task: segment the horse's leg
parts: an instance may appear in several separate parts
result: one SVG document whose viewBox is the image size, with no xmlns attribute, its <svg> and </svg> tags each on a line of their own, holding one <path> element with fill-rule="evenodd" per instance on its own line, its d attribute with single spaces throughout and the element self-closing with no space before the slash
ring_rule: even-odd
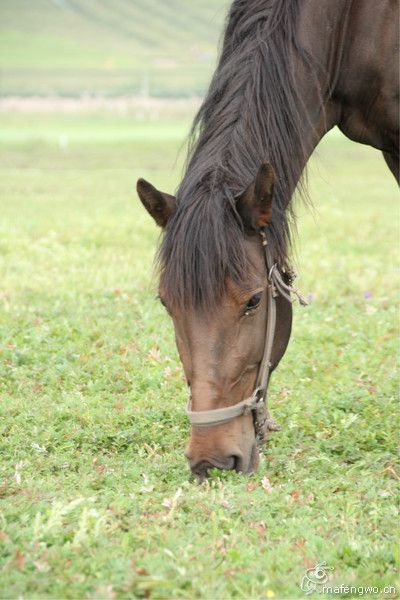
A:
<svg viewBox="0 0 400 600">
<path fill-rule="evenodd" d="M 399 157 L 394 154 L 392 154 L 387 152 L 383 152 L 383 155 L 386 162 L 390 170 L 393 174 L 396 179 L 397 182 L 400 186 L 400 166 Z"/>
</svg>

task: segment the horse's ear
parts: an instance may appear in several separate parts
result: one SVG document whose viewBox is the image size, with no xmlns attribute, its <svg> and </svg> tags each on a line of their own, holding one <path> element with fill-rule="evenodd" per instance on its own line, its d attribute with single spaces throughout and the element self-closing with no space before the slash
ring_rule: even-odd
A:
<svg viewBox="0 0 400 600">
<path fill-rule="evenodd" d="M 274 172 L 271 166 L 268 162 L 263 162 L 254 181 L 237 200 L 236 207 L 243 221 L 245 227 L 256 230 L 267 225 L 270 221 L 272 217 L 272 201 L 275 178 Z"/>
<path fill-rule="evenodd" d="M 176 206 L 176 200 L 174 196 L 160 191 L 144 179 L 139 179 L 137 182 L 137 192 L 140 199 L 146 209 L 160 227 L 165 228 L 170 217 L 174 211 Z"/>
</svg>

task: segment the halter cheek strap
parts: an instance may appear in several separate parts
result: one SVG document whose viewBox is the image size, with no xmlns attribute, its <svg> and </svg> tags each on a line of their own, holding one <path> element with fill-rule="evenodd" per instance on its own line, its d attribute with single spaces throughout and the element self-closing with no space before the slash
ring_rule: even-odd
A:
<svg viewBox="0 0 400 600">
<path fill-rule="evenodd" d="M 307 305 L 307 302 L 298 290 L 284 281 L 282 275 L 273 261 L 267 240 L 265 230 L 261 228 L 260 233 L 265 254 L 265 262 L 268 276 L 267 293 L 267 319 L 265 341 L 263 356 L 258 373 L 256 387 L 251 396 L 234 405 L 223 408 L 214 409 L 203 411 L 193 411 L 191 396 L 188 401 L 187 412 L 190 423 L 196 427 L 210 427 L 226 423 L 239 416 L 252 414 L 256 437 L 258 443 L 263 443 L 269 431 L 279 430 L 279 426 L 269 417 L 267 402 L 267 393 L 270 373 L 272 365 L 271 359 L 276 328 L 276 298 L 279 294 L 290 302 L 292 302 L 291 294 L 295 294 L 302 306 Z M 292 273 L 290 279 L 295 278 Z"/>
</svg>

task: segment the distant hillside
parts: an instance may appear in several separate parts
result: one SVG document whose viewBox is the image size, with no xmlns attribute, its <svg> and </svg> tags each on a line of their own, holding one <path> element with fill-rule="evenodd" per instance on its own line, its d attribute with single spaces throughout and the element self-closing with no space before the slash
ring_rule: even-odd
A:
<svg viewBox="0 0 400 600">
<path fill-rule="evenodd" d="M 110 95 L 133 94 L 160 96 L 188 96 L 203 94 L 215 65 L 218 42 L 229 0 L 0 0 L 0 95 L 73 95 L 91 94 Z"/>
</svg>

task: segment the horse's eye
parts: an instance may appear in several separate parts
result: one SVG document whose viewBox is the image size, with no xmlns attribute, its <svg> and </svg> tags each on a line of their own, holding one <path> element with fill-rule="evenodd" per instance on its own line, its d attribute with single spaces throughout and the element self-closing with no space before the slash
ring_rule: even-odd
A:
<svg viewBox="0 0 400 600">
<path fill-rule="evenodd" d="M 262 294 L 263 293 L 259 292 L 251 297 L 246 305 L 245 310 L 246 312 L 254 309 L 258 307 L 260 303 Z"/>
</svg>

